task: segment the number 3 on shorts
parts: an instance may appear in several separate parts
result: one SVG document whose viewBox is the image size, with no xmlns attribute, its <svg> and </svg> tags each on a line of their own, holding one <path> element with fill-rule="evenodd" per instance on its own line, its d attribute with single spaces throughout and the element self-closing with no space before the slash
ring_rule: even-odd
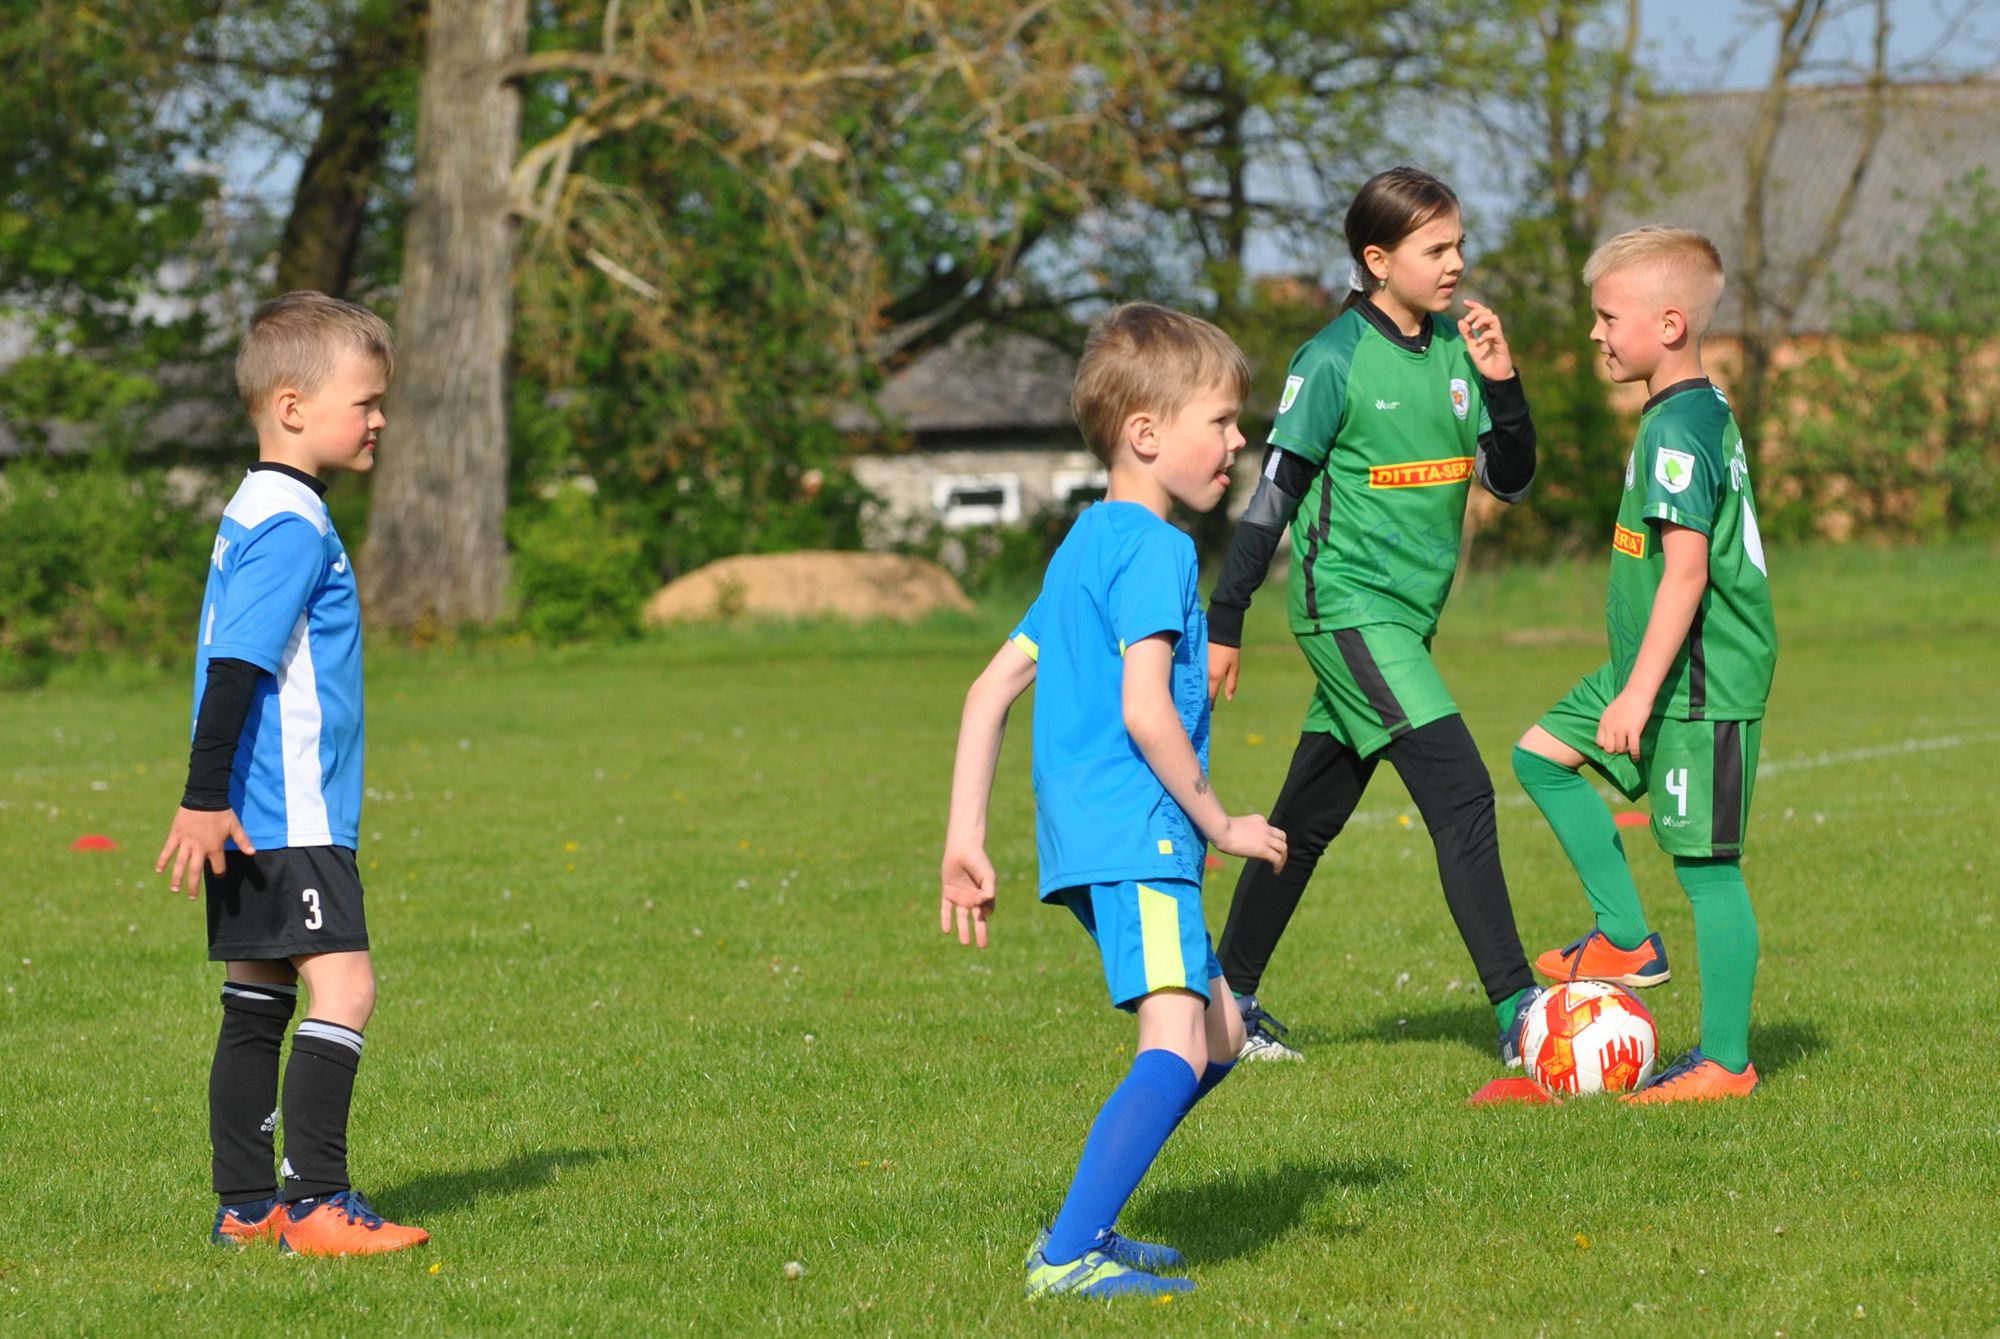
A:
<svg viewBox="0 0 2000 1339">
<path fill-rule="evenodd" d="M 316 930 L 322 927 L 323 921 L 320 905 L 320 892 L 314 888 L 303 889 L 301 896 L 308 909 L 304 924 L 308 930 Z"/>
</svg>

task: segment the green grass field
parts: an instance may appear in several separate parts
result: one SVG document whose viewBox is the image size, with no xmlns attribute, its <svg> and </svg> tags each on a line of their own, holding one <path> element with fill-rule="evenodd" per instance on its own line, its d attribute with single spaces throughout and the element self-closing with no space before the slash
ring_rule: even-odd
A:
<svg viewBox="0 0 2000 1339">
<path fill-rule="evenodd" d="M 1488 1011 L 1446 914 L 1423 828 L 1389 768 L 1324 864 L 1264 985 L 1309 1063 L 1245 1068 L 1189 1119 L 1125 1214 L 1128 1231 L 1182 1245 L 1202 1290 L 1169 1306 L 1022 1301 L 1020 1256 L 1059 1201 L 1089 1120 L 1128 1062 L 1134 1028 L 1106 1005 L 1093 948 L 1065 913 L 1036 905 L 1025 711 L 1003 760 L 992 823 L 1002 902 L 984 955 L 939 937 L 935 874 L 958 705 L 1009 622 L 1011 607 L 909 630 L 722 630 L 572 654 L 385 655 L 371 663 L 364 851 L 381 992 L 354 1109 L 353 1174 L 384 1213 L 429 1227 L 433 1245 L 395 1258 L 318 1262 L 210 1248 L 205 1088 L 220 971 L 204 961 L 200 912 L 150 873 L 185 768 L 186 682 L 66 681 L 0 702 L 0 1334 L 475 1332 L 1225 1333 L 1245 1330 L 1532 1334 L 1643 1326 L 1665 1333 L 1990 1333 L 2000 1326 L 2000 1115 L 1993 1098 L 2000 814 L 1991 769 L 2000 734 L 2000 554 L 1964 549 L 1774 553 L 1783 647 L 1746 867 L 1763 939 L 1752 1054 L 1766 1080 L 1755 1100 L 1714 1108 L 1468 1109 L 1464 1098 L 1498 1072 Z M 1530 954 L 1574 937 L 1588 921 L 1581 893 L 1506 764 L 1509 742 L 1601 655 L 1601 563 L 1468 577 L 1436 648 L 1497 779 L 1505 860 Z M 1242 694 L 1217 716 L 1214 775 L 1227 804 L 1262 809 L 1276 793 L 1310 682 L 1270 592 L 1254 612 Z M 1642 889 L 1679 970 L 1649 997 L 1670 1054 L 1694 1043 L 1699 1005 L 1690 920 L 1667 863 L 1641 832 L 1628 835 Z M 1219 931 L 1236 869 L 1211 876 L 1210 924 Z M 114 837 L 117 853 L 70 852 L 81 833 Z"/>
</svg>

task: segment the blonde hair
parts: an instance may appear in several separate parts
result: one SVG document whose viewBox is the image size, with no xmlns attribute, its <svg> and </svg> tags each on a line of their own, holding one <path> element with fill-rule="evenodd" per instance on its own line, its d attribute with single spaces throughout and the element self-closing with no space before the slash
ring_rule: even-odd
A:
<svg viewBox="0 0 2000 1339">
<path fill-rule="evenodd" d="M 1149 412 L 1170 420 L 1201 392 L 1216 385 L 1231 389 L 1239 398 L 1247 394 L 1251 378 L 1246 357 L 1226 333 L 1208 321 L 1147 302 L 1131 302 L 1115 308 L 1094 325 L 1087 337 L 1072 396 L 1074 417 L 1091 451 L 1108 466 L 1112 461 L 1123 424 L 1134 413 Z"/>
<path fill-rule="evenodd" d="M 1597 248 L 1586 263 L 1582 276 L 1586 285 L 1595 285 L 1602 277 L 1624 268 L 1645 268 L 1655 283 L 1660 297 L 1685 311 L 1691 334 L 1697 338 L 1708 330 L 1724 290 L 1725 276 L 1720 254 L 1708 237 L 1694 230 L 1660 225 L 1647 225 L 1618 234 Z"/>
<path fill-rule="evenodd" d="M 393 379 L 395 364 L 392 333 L 386 322 L 363 307 L 314 291 L 293 291 L 261 304 L 253 313 L 235 361 L 236 384 L 247 410 L 254 413 L 280 388 L 291 387 L 308 396 L 316 391 L 332 376 L 340 349 L 347 348 L 375 360 L 381 367 L 385 382 Z"/>
</svg>

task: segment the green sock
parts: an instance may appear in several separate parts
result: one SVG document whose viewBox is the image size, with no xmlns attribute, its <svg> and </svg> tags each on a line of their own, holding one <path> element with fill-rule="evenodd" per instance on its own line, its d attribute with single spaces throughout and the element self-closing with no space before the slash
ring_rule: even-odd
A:
<svg viewBox="0 0 2000 1339">
<path fill-rule="evenodd" d="M 1617 827 L 1609 810 L 1590 783 L 1577 772 L 1516 745 L 1512 757 L 1515 774 L 1553 830 L 1580 879 L 1595 914 L 1597 927 L 1618 949 L 1638 949 L 1650 932 Z"/>
<path fill-rule="evenodd" d="M 1737 859 L 1674 858 L 1675 873 L 1692 906 L 1701 983 L 1701 1048 L 1705 1055 L 1737 1074 L 1749 1065 L 1748 1036 L 1758 951 L 1757 924 Z"/>
<path fill-rule="evenodd" d="M 1531 992 L 1532 988 L 1523 988 L 1493 1006 L 1500 1031 L 1505 1032 L 1511 1029 L 1517 1017 L 1522 1002 Z"/>
</svg>

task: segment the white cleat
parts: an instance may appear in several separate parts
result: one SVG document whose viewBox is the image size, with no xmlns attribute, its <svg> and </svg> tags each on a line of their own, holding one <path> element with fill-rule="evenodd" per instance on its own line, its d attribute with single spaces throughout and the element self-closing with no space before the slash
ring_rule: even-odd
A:
<svg viewBox="0 0 2000 1339">
<path fill-rule="evenodd" d="M 1246 1030 L 1246 1040 L 1237 1062 L 1254 1061 L 1302 1061 L 1304 1057 L 1301 1052 L 1288 1046 L 1280 1038 L 1289 1030 L 1260 1007 L 1255 996 L 1246 996 L 1237 1001 Z"/>
</svg>

